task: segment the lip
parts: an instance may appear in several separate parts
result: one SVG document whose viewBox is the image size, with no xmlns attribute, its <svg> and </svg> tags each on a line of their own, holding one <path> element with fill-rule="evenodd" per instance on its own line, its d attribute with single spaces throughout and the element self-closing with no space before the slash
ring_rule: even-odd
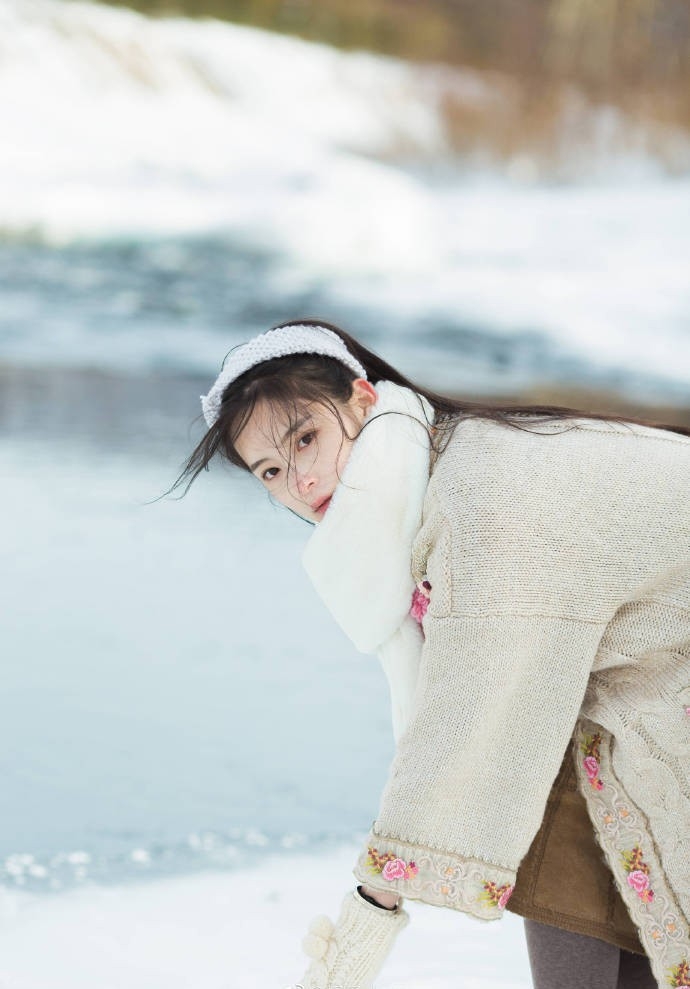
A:
<svg viewBox="0 0 690 989">
<path fill-rule="evenodd" d="M 312 507 L 313 511 L 318 514 L 325 514 L 330 504 L 332 496 L 328 496 L 328 497 L 316 503 Z"/>
</svg>

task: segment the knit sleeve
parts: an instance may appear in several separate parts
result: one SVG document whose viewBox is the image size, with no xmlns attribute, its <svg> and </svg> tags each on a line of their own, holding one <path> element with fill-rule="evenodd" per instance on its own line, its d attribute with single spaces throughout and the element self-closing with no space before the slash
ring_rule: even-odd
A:
<svg viewBox="0 0 690 989">
<path fill-rule="evenodd" d="M 540 510 L 531 500 L 511 501 L 509 488 L 494 483 L 495 468 L 485 463 L 485 473 L 470 490 L 450 494 L 447 480 L 419 535 L 411 558 L 415 580 L 424 572 L 431 585 L 431 599 L 423 624 L 425 638 L 409 719 L 399 740 L 376 820 L 354 871 L 359 881 L 379 889 L 469 912 L 487 919 L 500 915 L 514 884 L 517 869 L 541 823 L 549 793 L 575 726 L 607 617 L 599 603 L 604 568 L 598 535 L 590 525 L 591 547 L 583 536 L 573 551 L 562 552 L 571 536 L 572 512 Z M 593 561 L 595 541 L 600 555 Z"/>
<path fill-rule="evenodd" d="M 560 618 L 497 614 L 425 618 L 426 638 L 412 716 L 400 740 L 375 822 L 354 871 L 358 880 L 376 889 L 394 891 L 407 897 L 468 912 L 488 920 L 500 916 L 514 884 L 517 869 L 541 823 L 548 795 L 575 725 L 602 630 L 601 624 Z"/>
</svg>

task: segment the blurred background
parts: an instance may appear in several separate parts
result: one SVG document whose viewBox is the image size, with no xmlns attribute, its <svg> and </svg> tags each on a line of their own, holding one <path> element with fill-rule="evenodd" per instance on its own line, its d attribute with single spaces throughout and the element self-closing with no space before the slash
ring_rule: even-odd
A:
<svg viewBox="0 0 690 989">
<path fill-rule="evenodd" d="M 198 406 L 230 348 L 277 321 L 308 315 L 335 321 L 419 382 L 453 394 L 552 402 L 690 424 L 690 8 L 685 0 L 501 0 L 485 5 L 462 0 L 188 0 L 98 4 L 68 0 L 0 0 L 0 504 L 2 531 L 0 742 L 0 916 L 15 917 L 77 889 L 130 888 L 134 882 L 258 868 L 269 854 L 284 862 L 356 846 L 374 817 L 393 748 L 386 686 L 375 660 L 353 653 L 305 581 L 298 558 L 311 530 L 269 503 L 250 480 L 219 468 L 200 478 L 184 500 L 161 499 L 203 431 Z M 0 986 L 63 985 L 59 978 L 16 981 L 27 956 L 15 938 Z M 346 869 L 335 879 L 339 890 L 351 882 Z"/>
</svg>

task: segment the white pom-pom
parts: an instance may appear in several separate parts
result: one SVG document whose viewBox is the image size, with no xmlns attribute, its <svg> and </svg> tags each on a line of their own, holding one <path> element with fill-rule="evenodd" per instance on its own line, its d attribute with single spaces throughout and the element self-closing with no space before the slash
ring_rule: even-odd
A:
<svg viewBox="0 0 690 989">
<path fill-rule="evenodd" d="M 310 957 L 316 960 L 324 959 L 328 949 L 328 940 L 309 932 L 304 938 L 302 942 L 302 946 L 305 953 Z"/>
<path fill-rule="evenodd" d="M 334 924 L 327 915 L 319 915 L 310 922 L 309 929 L 310 932 L 322 938 L 328 938 L 333 934 L 334 928 Z"/>
</svg>

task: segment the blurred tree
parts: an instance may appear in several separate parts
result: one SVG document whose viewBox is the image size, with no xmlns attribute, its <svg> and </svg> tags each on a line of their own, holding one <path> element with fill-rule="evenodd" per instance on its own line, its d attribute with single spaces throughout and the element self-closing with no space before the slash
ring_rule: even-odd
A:
<svg viewBox="0 0 690 989">
<path fill-rule="evenodd" d="M 686 0 L 493 0 L 485 5 L 472 0 L 110 0 L 156 14 L 180 13 L 198 17 L 215 17 L 297 34 L 345 47 L 360 47 L 409 57 L 442 60 L 507 71 L 537 70 L 598 87 L 614 79 L 668 79 L 680 72 L 687 73 L 690 60 L 690 3 Z"/>
<path fill-rule="evenodd" d="M 490 4 L 469 0 L 109 0 L 155 14 L 181 13 L 191 16 L 220 18 L 328 43 L 347 49 L 364 49 L 416 60 L 437 61 L 510 75 L 524 84 L 526 105 L 533 106 L 549 87 L 576 86 L 583 94 L 598 101 L 613 102 L 630 112 L 690 127 L 690 0 L 491 0 Z"/>
</svg>

